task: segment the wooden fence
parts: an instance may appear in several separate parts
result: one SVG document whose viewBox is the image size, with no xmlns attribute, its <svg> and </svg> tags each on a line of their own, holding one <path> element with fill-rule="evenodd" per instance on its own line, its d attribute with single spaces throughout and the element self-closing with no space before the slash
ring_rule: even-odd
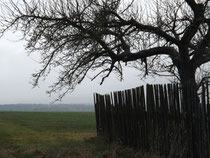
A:
<svg viewBox="0 0 210 158">
<path fill-rule="evenodd" d="M 181 157 L 180 155 L 184 153 L 186 148 L 190 148 L 191 152 L 184 157 L 189 158 L 199 158 L 208 158 L 208 153 L 210 138 L 210 112 L 208 98 L 206 100 L 206 90 L 201 98 L 201 103 L 198 108 L 187 108 L 187 114 L 184 110 L 182 95 L 182 91 L 178 85 L 179 84 L 169 84 L 167 85 L 148 85 L 144 88 L 143 86 L 123 91 L 114 92 L 109 95 L 94 94 L 97 129 L 97 134 L 107 136 L 112 141 L 125 145 L 134 147 L 145 152 L 154 152 L 167 157 Z M 190 96 L 190 88 L 189 90 L 188 97 L 196 97 L 194 96 Z"/>
</svg>

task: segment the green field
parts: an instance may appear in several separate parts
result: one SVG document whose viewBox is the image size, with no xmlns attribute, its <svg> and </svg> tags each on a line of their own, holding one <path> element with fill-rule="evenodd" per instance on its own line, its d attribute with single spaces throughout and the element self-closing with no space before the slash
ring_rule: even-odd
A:
<svg viewBox="0 0 210 158">
<path fill-rule="evenodd" d="M 96 137 L 95 117 L 95 113 L 69 112 L 0 112 L 0 158 L 119 158 L 126 158 L 139 157 L 138 154 L 131 149 L 127 148 L 124 148 L 114 144 L 109 144 L 106 138 Z"/>
<path fill-rule="evenodd" d="M 67 151 L 67 148 L 76 150 L 76 148 L 84 150 L 91 150 L 91 148 L 94 148 L 93 144 L 88 144 L 88 141 L 84 141 L 92 138 L 96 136 L 95 122 L 94 113 L 85 113 L 57 112 L 53 113 L 43 112 L 0 112 L 0 158 L 11 157 L 36 157 L 44 155 L 46 156 L 49 155 L 49 157 L 53 156 L 55 157 L 63 152 L 62 149 Z M 87 149 L 87 145 L 90 146 Z"/>
</svg>

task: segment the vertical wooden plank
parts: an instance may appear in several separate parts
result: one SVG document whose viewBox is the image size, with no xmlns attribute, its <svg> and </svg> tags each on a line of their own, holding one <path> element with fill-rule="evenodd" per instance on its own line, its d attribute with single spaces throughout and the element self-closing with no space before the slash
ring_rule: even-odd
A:
<svg viewBox="0 0 210 158">
<path fill-rule="evenodd" d="M 155 85 L 153 86 L 147 85 L 146 90 L 146 97 L 145 99 L 144 87 L 139 87 L 135 89 L 112 93 L 112 95 L 107 95 L 103 96 L 98 94 L 94 94 L 94 99 L 97 133 L 109 136 L 112 141 L 117 141 L 122 144 L 133 146 L 145 151 L 156 150 L 165 155 L 167 155 L 170 150 L 169 146 L 171 145 L 170 137 L 167 129 L 171 129 L 171 124 L 174 124 L 177 128 L 184 118 L 185 120 L 185 124 L 189 135 L 191 135 L 191 139 L 190 145 L 193 152 L 194 152 L 195 148 L 199 148 L 200 152 L 196 149 L 198 153 L 191 153 L 197 155 L 201 154 L 203 143 L 195 136 L 201 137 L 203 132 L 205 132 L 209 141 L 210 128 L 209 121 L 209 106 L 206 105 L 207 98 L 202 99 L 202 107 L 195 106 L 189 107 L 183 105 L 182 95 L 177 83 L 173 85 Z M 187 90 L 185 95 L 189 97 L 195 97 L 192 91 L 192 87 L 183 85 Z M 193 105 L 196 104 L 195 100 L 189 100 L 188 103 Z M 182 107 L 186 108 L 184 110 L 187 114 L 183 114 Z M 182 134 L 185 132 L 180 132 L 180 137 L 185 138 Z M 203 115 L 202 108 L 203 107 L 205 112 Z M 205 121 L 201 120 L 205 116 Z M 205 128 L 201 125 L 205 123 Z M 189 125 L 186 125 L 188 121 Z"/>
<path fill-rule="evenodd" d="M 210 84 L 209 81 L 210 77 L 209 79 L 207 78 L 205 85 L 206 83 L 206 100 L 207 106 L 210 106 L 210 95 L 209 88 Z"/>
<path fill-rule="evenodd" d="M 131 115 L 133 116 L 132 120 L 133 118 L 132 122 L 133 120 L 133 145 L 136 149 L 138 146 L 138 141 L 137 141 L 139 137 L 138 124 L 138 108 L 137 93 L 137 88 L 133 89 L 132 90 L 132 103 L 133 101 L 132 109 L 132 113 Z"/>
<path fill-rule="evenodd" d="M 101 129 L 100 129 L 103 135 L 106 135 L 106 123 L 107 125 L 106 118 L 106 111 L 105 107 L 104 96 L 100 95 L 100 104 L 101 102 L 100 108 L 101 122 Z"/>
<path fill-rule="evenodd" d="M 165 117 L 164 112 L 164 103 L 165 105 L 164 101 L 163 86 L 161 85 L 159 85 L 160 100 L 160 106 L 161 112 L 160 110 L 161 114 L 161 132 L 160 137 L 161 135 L 160 142 L 161 140 L 160 144 L 161 142 L 160 148 L 161 146 L 160 151 L 160 153 L 163 154 L 164 150 L 164 144 L 163 146 L 164 139 L 163 138 L 164 134 L 165 124 L 164 115 Z"/>
<path fill-rule="evenodd" d="M 142 119 L 142 132 L 143 136 L 142 134 L 143 140 L 142 138 L 143 142 L 143 147 L 144 151 L 148 151 L 149 150 L 148 145 L 148 141 L 147 137 L 148 139 L 147 134 L 148 134 L 147 131 L 147 124 L 146 120 L 147 116 L 146 107 L 146 103 L 145 96 L 144 87 L 142 87 L 141 90 L 141 102 L 142 116 L 143 116 Z"/>
<path fill-rule="evenodd" d="M 98 95 L 96 92 L 94 95 L 94 103 L 95 111 L 96 125 L 97 135 L 101 135 L 99 133 L 99 112 L 98 108 L 100 104 L 98 100 Z"/>
<path fill-rule="evenodd" d="M 113 93 L 114 101 L 114 107 L 115 111 L 114 109 L 115 118 L 114 122 L 115 126 L 115 130 L 116 134 L 115 141 L 120 142 L 120 137 L 119 139 L 120 131 L 120 115 L 119 106 L 118 93 L 116 92 Z"/>
<path fill-rule="evenodd" d="M 105 99 L 106 109 L 106 115 L 105 113 L 106 117 L 107 127 L 106 125 L 107 130 L 106 134 L 111 142 L 113 138 L 112 131 L 112 121 L 111 108 L 111 104 L 110 95 L 106 94 L 108 95 L 105 95 Z"/>
<path fill-rule="evenodd" d="M 114 99 L 115 107 L 114 105 L 115 109 L 115 122 L 114 120 L 115 124 L 116 138 L 114 139 L 118 142 L 122 141 L 121 140 L 120 135 L 121 130 L 120 129 L 120 122 L 121 124 L 120 119 L 120 107 L 119 103 L 118 92 L 114 92 L 113 95 L 114 93 Z"/>
<path fill-rule="evenodd" d="M 115 106 L 114 97 L 113 93 L 110 94 L 111 104 L 111 110 L 112 124 L 112 141 L 115 141 L 116 139 L 116 127 L 114 126 L 116 126 L 115 122 L 116 116 L 115 112 L 116 114 L 115 110 Z"/>
<path fill-rule="evenodd" d="M 169 131 L 169 118 L 170 112 L 169 108 L 170 110 L 169 99 L 169 95 L 170 95 L 168 91 L 168 86 L 166 85 L 164 85 L 164 103 L 165 101 L 164 107 L 165 105 L 164 109 L 165 113 L 164 111 L 165 115 L 165 137 L 164 135 L 165 139 L 164 137 L 165 143 L 165 147 L 164 147 L 165 149 L 164 154 L 167 158 L 167 156 L 170 151 L 169 134 L 170 136 Z"/>
<path fill-rule="evenodd" d="M 148 128 L 149 138 L 148 136 L 149 144 L 149 148 L 152 149 L 155 147 L 155 139 L 154 141 L 155 137 L 155 132 L 154 127 L 155 129 L 155 122 L 154 124 L 155 118 L 155 108 L 154 97 L 153 86 L 151 85 L 147 85 L 147 94 L 146 98 L 147 106 L 147 118 Z"/>
<path fill-rule="evenodd" d="M 209 147 L 209 143 L 208 143 L 210 139 L 209 140 L 209 136 L 208 127 L 209 129 L 208 124 L 208 117 L 207 119 L 208 113 L 208 107 L 206 103 L 206 99 L 205 101 L 206 97 L 205 99 L 206 93 L 205 95 L 206 91 L 205 88 L 205 84 L 203 81 L 201 87 L 202 88 L 201 103 L 201 104 L 204 109 L 204 113 L 205 117 L 204 116 L 205 121 L 204 119 L 205 123 L 205 132 L 208 142 L 207 143 Z"/>
<path fill-rule="evenodd" d="M 156 145 L 156 149 L 157 153 L 160 153 L 160 145 L 161 129 L 161 111 L 160 98 L 159 87 L 158 85 L 154 85 L 154 93 L 155 97 L 156 111 L 157 114 L 156 115 L 157 122 L 156 131 L 156 141 L 155 139 Z"/>
<path fill-rule="evenodd" d="M 142 150 L 144 149 L 144 133 L 143 135 L 144 128 L 143 117 L 144 113 L 143 115 L 142 104 L 142 88 L 143 86 L 139 87 L 137 89 L 137 109 L 138 115 L 137 119 L 138 123 L 138 128 L 139 136 L 137 142 L 138 140 L 137 144 L 138 148 Z"/>
<path fill-rule="evenodd" d="M 131 113 L 132 115 L 132 94 L 130 88 L 129 90 L 125 90 L 124 92 L 125 96 L 125 107 L 126 121 L 125 119 L 126 125 L 126 132 L 127 144 L 131 146 L 132 146 L 132 142 L 133 138 L 132 139 L 133 135 L 133 132 L 132 127 L 133 129 L 133 125 L 132 118 L 133 120 Z"/>
<path fill-rule="evenodd" d="M 126 129 L 124 120 L 125 119 L 124 108 L 124 97 L 122 92 L 121 91 L 117 92 L 117 95 L 119 103 L 118 105 L 119 107 L 118 111 L 119 109 L 119 125 L 118 123 L 119 127 L 119 138 L 122 144 L 126 143 L 125 142 L 125 138 L 126 140 L 125 135 L 126 135 L 125 132 Z"/>
</svg>

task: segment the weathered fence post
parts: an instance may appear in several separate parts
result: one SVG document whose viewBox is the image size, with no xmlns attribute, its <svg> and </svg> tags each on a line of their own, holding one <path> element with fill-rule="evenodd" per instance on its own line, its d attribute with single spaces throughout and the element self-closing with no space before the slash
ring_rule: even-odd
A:
<svg viewBox="0 0 210 158">
<path fill-rule="evenodd" d="M 208 87 L 205 82 L 202 86 L 203 91 L 202 92 L 201 102 L 200 102 L 194 87 L 191 85 L 182 85 L 181 90 L 178 84 L 158 85 L 146 85 L 146 94 L 143 86 L 133 89 L 123 91 L 115 92 L 110 95 L 104 95 L 94 94 L 95 112 L 96 118 L 97 134 L 107 136 L 112 141 L 122 144 L 135 147 L 145 152 L 156 152 L 168 158 L 209 158 L 210 126 L 209 92 Z M 188 98 L 184 100 L 183 98 Z"/>
</svg>

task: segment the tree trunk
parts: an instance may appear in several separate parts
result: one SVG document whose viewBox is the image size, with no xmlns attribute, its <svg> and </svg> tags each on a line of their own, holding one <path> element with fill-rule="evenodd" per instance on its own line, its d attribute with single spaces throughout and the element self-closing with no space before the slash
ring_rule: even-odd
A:
<svg viewBox="0 0 210 158">
<path fill-rule="evenodd" d="M 204 129 L 203 131 L 204 125 L 204 118 L 203 120 L 204 114 L 203 109 L 200 103 L 199 98 L 197 92 L 197 85 L 195 79 L 195 71 L 190 67 L 184 68 L 186 69 L 181 70 L 180 73 L 181 82 L 182 90 L 182 107 L 184 115 L 184 126 L 186 135 L 184 138 L 186 142 L 186 143 L 183 149 L 185 149 L 184 153 L 183 154 L 183 158 L 207 158 L 208 156 L 208 151 L 205 140 Z"/>
</svg>

